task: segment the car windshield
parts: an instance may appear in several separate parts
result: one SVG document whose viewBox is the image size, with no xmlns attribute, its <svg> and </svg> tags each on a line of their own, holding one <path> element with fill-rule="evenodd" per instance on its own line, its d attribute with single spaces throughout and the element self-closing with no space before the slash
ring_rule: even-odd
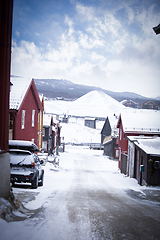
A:
<svg viewBox="0 0 160 240">
<path fill-rule="evenodd" d="M 28 165 L 32 163 L 33 162 L 33 158 L 31 154 L 23 152 L 10 152 L 10 163 L 14 165 L 24 165 L 22 164 Z"/>
</svg>

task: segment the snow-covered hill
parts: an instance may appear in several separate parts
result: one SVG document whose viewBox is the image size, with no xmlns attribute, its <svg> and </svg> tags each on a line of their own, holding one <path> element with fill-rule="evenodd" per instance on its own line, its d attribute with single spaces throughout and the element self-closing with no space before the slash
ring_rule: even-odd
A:
<svg viewBox="0 0 160 240">
<path fill-rule="evenodd" d="M 45 113 L 63 114 L 81 116 L 104 117 L 105 118 L 109 115 L 113 115 L 114 113 L 118 116 L 122 109 L 126 108 L 120 103 L 108 95 L 101 91 L 92 91 L 74 101 L 67 102 L 65 101 L 59 101 L 53 100 L 45 101 Z"/>
<path fill-rule="evenodd" d="M 127 109 L 123 105 L 108 95 L 101 91 L 91 91 L 78 99 L 74 101 L 70 101 L 51 100 L 45 101 L 45 113 L 62 114 L 84 117 L 88 116 L 97 118 L 100 117 L 105 119 L 108 116 L 113 116 L 115 113 L 118 117 L 122 110 Z M 101 135 L 100 133 L 103 127 L 104 121 L 96 121 L 96 129 L 94 129 L 84 126 L 84 118 L 69 118 L 69 124 L 61 123 L 62 128 L 61 131 L 61 136 L 64 136 L 65 143 L 74 143 L 78 144 L 83 143 L 101 143 Z"/>
</svg>

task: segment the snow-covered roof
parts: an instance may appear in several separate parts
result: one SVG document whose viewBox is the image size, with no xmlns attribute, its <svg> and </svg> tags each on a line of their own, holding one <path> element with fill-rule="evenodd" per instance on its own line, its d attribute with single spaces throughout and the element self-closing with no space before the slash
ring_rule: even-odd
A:
<svg viewBox="0 0 160 240">
<path fill-rule="evenodd" d="M 137 140 L 144 139 L 142 140 L 146 139 L 144 140 L 148 139 L 152 139 L 156 137 L 150 136 L 138 135 L 140 136 L 127 136 L 127 139 L 132 142 L 139 141 Z"/>
<path fill-rule="evenodd" d="M 108 117 L 110 124 L 111 128 L 115 128 L 117 124 L 118 120 L 118 118 L 115 114 L 113 115 L 109 115 Z"/>
<path fill-rule="evenodd" d="M 43 126 L 48 127 L 51 125 L 51 119 L 52 119 L 54 124 L 58 124 L 60 122 L 56 119 L 56 115 L 48 114 L 44 113 L 46 114 L 43 114 Z"/>
<path fill-rule="evenodd" d="M 137 109 L 134 111 L 122 112 L 121 115 L 121 119 L 124 131 L 127 132 L 143 132 L 141 133 L 147 132 L 160 133 L 160 111 L 148 110 L 141 110 Z M 120 118 L 119 119 L 120 121 Z M 119 125 L 119 122 L 118 123 Z"/>
<path fill-rule="evenodd" d="M 93 117 L 85 117 L 85 120 L 87 120 L 90 121 L 88 120 L 94 121 L 96 119 Z"/>
<path fill-rule="evenodd" d="M 126 103 L 132 103 L 136 105 L 137 103 L 132 100 L 123 100 L 119 103 L 125 104 Z"/>
<path fill-rule="evenodd" d="M 10 97 L 10 104 L 9 108 L 11 109 L 15 109 L 18 110 L 28 89 L 28 88 L 31 83 L 32 79 L 30 78 L 23 78 L 17 77 L 13 77 L 12 76 L 11 81 L 13 85 L 11 88 Z"/>
<path fill-rule="evenodd" d="M 112 139 L 111 139 L 109 140 L 108 140 L 104 142 L 103 141 L 103 145 L 110 144 L 108 143 L 112 142 Z"/>
<path fill-rule="evenodd" d="M 155 155 L 160 155 L 160 137 L 156 137 L 158 138 L 151 138 L 138 139 L 135 143 L 135 145 L 139 147 L 145 152 L 148 154 Z"/>
<path fill-rule="evenodd" d="M 49 114 L 43 114 L 43 126 L 48 126 L 49 127 L 51 123 L 51 116 L 53 115 Z"/>
</svg>

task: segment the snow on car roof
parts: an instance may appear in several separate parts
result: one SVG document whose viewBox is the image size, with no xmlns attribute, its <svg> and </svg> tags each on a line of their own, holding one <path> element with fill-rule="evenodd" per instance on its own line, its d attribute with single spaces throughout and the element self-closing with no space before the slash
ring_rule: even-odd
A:
<svg viewBox="0 0 160 240">
<path fill-rule="evenodd" d="M 30 84 L 32 80 L 31 78 L 23 78 L 17 77 L 13 77 L 12 76 L 11 81 L 13 85 L 10 92 L 10 109 L 14 109 L 18 110 L 27 91 Z"/>
<path fill-rule="evenodd" d="M 160 155 L 160 137 L 156 137 L 158 138 L 154 138 L 138 139 L 135 143 L 135 145 L 139 147 L 145 152 L 148 154 L 156 155 Z"/>
<path fill-rule="evenodd" d="M 38 151 L 38 148 L 36 144 L 31 141 L 17 140 L 9 140 L 9 147 L 12 148 L 21 148 L 19 149 L 26 148 L 23 150 L 27 149 L 31 151 Z"/>
<path fill-rule="evenodd" d="M 126 132 L 130 131 L 135 132 L 133 131 L 151 132 L 159 132 L 160 134 L 160 111 L 148 110 L 141 110 L 137 109 L 133 111 L 124 112 L 124 110 L 121 114 L 121 116 L 123 127 L 125 131 Z"/>
</svg>

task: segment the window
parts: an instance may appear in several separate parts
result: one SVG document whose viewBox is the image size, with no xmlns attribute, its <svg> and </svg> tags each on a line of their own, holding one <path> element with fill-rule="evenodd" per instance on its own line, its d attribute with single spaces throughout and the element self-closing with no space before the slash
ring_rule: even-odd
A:
<svg viewBox="0 0 160 240">
<path fill-rule="evenodd" d="M 125 140 L 125 134 L 124 132 L 124 137 L 123 137 Z"/>
<path fill-rule="evenodd" d="M 22 123 L 21 128 L 24 129 L 25 127 L 25 110 L 22 110 Z"/>
<path fill-rule="evenodd" d="M 120 141 L 122 138 L 122 130 L 120 128 Z"/>
<path fill-rule="evenodd" d="M 43 136 L 45 136 L 45 128 L 43 128 Z"/>
<path fill-rule="evenodd" d="M 34 122 L 35 114 L 35 110 L 33 108 L 32 113 L 32 127 L 34 127 Z"/>
<path fill-rule="evenodd" d="M 116 144 L 118 144 L 119 143 L 119 139 L 117 138 L 116 140 Z"/>
<path fill-rule="evenodd" d="M 40 110 L 39 115 L 39 126 L 41 130 L 42 120 L 42 112 Z"/>
<path fill-rule="evenodd" d="M 42 148 L 45 150 L 43 151 L 47 151 L 47 142 L 45 141 L 42 142 Z"/>
<path fill-rule="evenodd" d="M 119 149 L 115 149 L 115 157 L 118 158 L 119 156 Z"/>
</svg>

